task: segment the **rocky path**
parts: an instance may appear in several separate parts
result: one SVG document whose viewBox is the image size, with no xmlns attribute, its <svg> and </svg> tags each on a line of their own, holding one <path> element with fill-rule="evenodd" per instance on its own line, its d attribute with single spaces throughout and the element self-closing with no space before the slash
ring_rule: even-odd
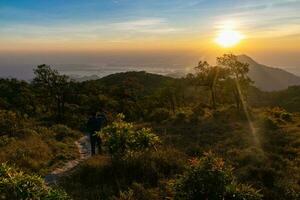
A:
<svg viewBox="0 0 300 200">
<path fill-rule="evenodd" d="M 57 168 L 45 177 L 45 182 L 48 184 L 53 184 L 57 183 L 58 178 L 65 174 L 69 172 L 73 169 L 80 163 L 90 157 L 91 154 L 89 137 L 87 135 L 82 137 L 77 141 L 76 140 L 75 144 L 77 147 L 80 154 L 80 157 L 74 160 L 72 160 L 68 162 L 63 166 Z"/>
</svg>

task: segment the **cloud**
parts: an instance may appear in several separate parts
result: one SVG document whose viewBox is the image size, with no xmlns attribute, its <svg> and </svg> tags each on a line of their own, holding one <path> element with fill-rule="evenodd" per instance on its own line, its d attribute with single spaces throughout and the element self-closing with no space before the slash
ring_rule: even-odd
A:
<svg viewBox="0 0 300 200">
<path fill-rule="evenodd" d="M 129 31 L 144 33 L 160 34 L 178 32 L 176 31 L 180 31 L 180 30 L 176 28 L 170 27 L 165 19 L 157 18 L 145 18 L 147 19 L 142 19 L 130 21 L 123 22 L 111 24 L 113 25 L 111 27 L 118 30 Z"/>
<path fill-rule="evenodd" d="M 78 39 L 82 40 L 97 39 L 101 38 L 102 39 L 115 40 L 132 38 L 137 37 L 142 37 L 159 35 L 166 34 L 176 33 L 181 31 L 180 29 L 172 27 L 169 25 L 167 20 L 160 18 L 142 18 L 140 19 L 117 22 L 107 22 L 97 21 L 89 22 L 78 24 L 70 23 L 63 25 L 55 24 L 51 25 L 47 25 L 39 24 L 41 25 L 25 24 L 7 24 L 3 26 L 0 30 L 0 34 L 3 40 L 8 39 L 29 39 L 38 40 L 43 39 L 54 40 L 71 40 Z"/>
<path fill-rule="evenodd" d="M 238 25 L 237 29 L 241 31 L 246 34 L 250 38 L 270 38 L 287 37 L 291 35 L 296 35 L 300 33 L 300 17 L 298 11 L 300 8 L 300 0 L 287 0 L 279 1 L 275 0 L 269 1 L 263 1 L 263 0 L 259 2 L 254 1 L 242 4 L 230 11 L 226 14 L 215 17 L 216 28 L 226 20 L 231 20 L 236 21 Z"/>
</svg>

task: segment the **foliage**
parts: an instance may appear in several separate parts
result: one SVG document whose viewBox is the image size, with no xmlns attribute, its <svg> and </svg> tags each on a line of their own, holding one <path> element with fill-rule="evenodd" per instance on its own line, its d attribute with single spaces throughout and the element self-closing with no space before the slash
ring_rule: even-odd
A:
<svg viewBox="0 0 300 200">
<path fill-rule="evenodd" d="M 38 176 L 25 174 L 21 171 L 19 171 L 5 164 L 1 164 L 0 169 L 0 188 L 1 198 L 4 199 L 27 200 L 37 200 L 41 199 L 50 200 L 65 200 L 70 199 L 64 191 L 57 189 L 52 188 L 47 186 L 43 180 L 43 179 Z"/>
<path fill-rule="evenodd" d="M 251 199 L 255 200 L 262 199 L 258 192 L 251 188 L 247 186 L 237 186 L 234 181 L 231 169 L 227 167 L 222 159 L 216 157 L 211 153 L 207 153 L 203 158 L 191 160 L 191 166 L 187 172 L 176 181 L 175 186 L 175 199 L 183 199 L 187 200 L 198 199 L 209 199 L 214 200 L 221 199 Z"/>
<path fill-rule="evenodd" d="M 228 186 L 224 199 L 227 200 L 258 200 L 262 199 L 262 195 L 256 190 L 250 186 L 248 185 L 239 184 L 235 185 L 231 185 L 229 188 Z"/>
<path fill-rule="evenodd" d="M 0 162 L 5 162 L 16 165 L 18 167 L 22 168 L 23 171 L 30 172 L 35 172 L 43 175 L 64 160 L 72 159 L 77 155 L 77 151 L 73 151 L 75 150 L 74 140 L 78 138 L 79 134 L 66 126 L 62 125 L 55 125 L 50 128 L 40 126 L 33 120 L 29 118 L 26 118 L 19 114 L 12 111 L 0 110 L 0 128 L 1 132 L 0 139 Z"/>
<path fill-rule="evenodd" d="M 228 74 L 228 70 L 226 68 L 219 66 L 211 66 L 205 61 L 203 62 L 201 61 L 197 64 L 199 65 L 195 68 L 197 72 L 196 75 L 197 82 L 196 84 L 201 86 L 205 86 L 210 90 L 211 96 L 211 100 L 213 108 L 216 108 L 217 100 L 217 88 L 225 78 Z"/>
<path fill-rule="evenodd" d="M 300 86 L 292 86 L 287 89 L 282 91 L 268 92 L 265 98 L 268 99 L 268 105 L 275 106 L 279 106 L 286 109 L 287 111 L 292 112 L 300 112 L 300 96 L 299 98 L 300 90 Z"/>
<path fill-rule="evenodd" d="M 4 110 L 0 110 L 0 135 L 3 135 L 16 136 L 18 131 L 24 127 L 24 121 L 17 113 L 10 111 Z"/>
<path fill-rule="evenodd" d="M 174 124 L 182 124 L 190 122 L 191 118 L 193 114 L 194 113 L 190 110 L 192 109 L 186 108 L 182 108 L 179 110 L 174 114 L 173 121 Z"/>
<path fill-rule="evenodd" d="M 154 134 L 149 128 L 144 128 L 136 130 L 133 124 L 125 122 L 124 119 L 125 116 L 122 114 L 118 114 L 115 121 L 110 125 L 102 129 L 98 134 L 101 139 L 103 143 L 108 149 L 109 153 L 114 157 L 121 157 L 129 154 L 135 152 L 143 151 L 148 150 L 155 148 L 160 142 L 159 137 Z"/>
<path fill-rule="evenodd" d="M 165 121 L 170 118 L 170 113 L 168 109 L 164 108 L 158 108 L 156 109 L 155 109 L 150 113 L 149 120 L 154 122 L 161 123 Z"/>
<path fill-rule="evenodd" d="M 252 83 L 251 79 L 249 78 L 247 74 L 249 71 L 249 64 L 238 61 L 238 57 L 232 54 L 225 54 L 221 57 L 218 57 L 217 60 L 218 65 L 223 67 L 228 70 L 229 73 L 227 79 L 227 85 L 230 87 L 234 97 L 237 108 L 240 110 L 242 106 L 245 107 L 245 103 L 247 94 L 246 93 L 250 84 Z"/>
<path fill-rule="evenodd" d="M 60 75 L 57 71 L 50 68 L 50 66 L 44 65 L 40 65 L 33 71 L 36 76 L 33 81 L 33 85 L 39 94 L 39 98 L 42 99 L 43 102 L 47 104 L 48 108 L 52 105 L 55 109 L 57 120 L 61 121 L 62 120 L 64 119 L 65 109 L 65 104 L 70 87 L 69 86 L 69 79 L 70 78 L 65 75 Z"/>
<path fill-rule="evenodd" d="M 143 185 L 142 184 L 134 183 L 133 183 L 131 187 L 126 191 L 120 192 L 120 193 L 119 197 L 115 197 L 116 200 L 148 200 L 159 199 L 159 195 L 154 192 L 150 190 L 145 189 Z"/>
<path fill-rule="evenodd" d="M 70 138 L 76 138 L 79 134 L 79 133 L 75 131 L 64 125 L 60 124 L 56 124 L 51 127 L 51 130 L 55 132 L 56 136 L 55 134 L 56 139 L 60 141 L 64 139 L 69 137 Z"/>
<path fill-rule="evenodd" d="M 271 117 L 275 119 L 279 122 L 290 122 L 292 121 L 292 117 L 293 117 L 291 113 L 287 112 L 285 109 L 278 107 L 273 107 L 275 108 L 271 108 L 267 110 L 267 112 Z"/>
<path fill-rule="evenodd" d="M 32 86 L 28 83 L 27 82 L 14 79 L 0 79 L 0 109 L 12 110 L 13 111 L 18 111 L 24 114 L 31 115 L 31 116 L 35 114 L 36 108 L 35 94 L 32 90 Z"/>
<path fill-rule="evenodd" d="M 161 185 L 161 181 L 170 179 L 183 172 L 186 166 L 187 158 L 183 153 L 175 149 L 168 148 L 166 149 L 160 149 L 157 151 L 153 151 L 133 154 L 133 155 L 124 159 L 112 162 L 110 158 L 101 155 L 93 157 L 82 164 L 76 172 L 69 176 L 64 178 L 62 185 L 71 196 L 75 199 L 91 199 L 95 198 L 104 199 L 108 199 L 113 196 L 118 197 L 119 198 L 121 190 L 125 197 L 131 194 L 130 189 L 137 193 L 137 190 L 144 191 L 148 195 L 150 191 L 159 190 Z M 143 188 L 140 190 L 133 185 L 139 184 L 138 185 Z M 154 195 L 152 191 L 149 197 Z M 164 193 L 160 195 L 164 197 Z"/>
<path fill-rule="evenodd" d="M 200 62 L 194 74 L 190 74 L 183 78 L 174 78 L 143 72 L 130 72 L 114 74 L 97 80 L 81 82 L 74 82 L 46 65 L 37 67 L 35 77 L 31 83 L 14 79 L 0 79 L 0 161 L 15 165 L 25 172 L 32 172 L 44 175 L 54 168 L 78 156 L 74 142 L 80 135 L 72 129 L 85 130 L 85 124 L 90 112 L 103 110 L 107 115 L 108 121 L 113 121 L 101 135 L 104 145 L 112 157 L 104 155 L 94 157 L 83 163 L 74 174 L 70 175 L 62 186 L 76 199 L 100 199 L 121 198 L 163 199 L 172 198 L 171 186 L 175 176 L 188 174 L 192 167 L 186 171 L 186 160 L 194 156 L 200 156 L 210 150 L 223 157 L 236 170 L 228 172 L 225 165 L 219 170 L 234 174 L 235 179 L 222 176 L 216 172 L 221 181 L 215 185 L 224 185 L 227 179 L 225 199 L 252 199 L 253 187 L 258 188 L 265 199 L 299 199 L 300 187 L 300 163 L 299 159 L 300 145 L 300 115 L 299 86 L 294 86 L 282 91 L 264 92 L 252 86 L 247 74 L 249 69 L 247 64 L 240 62 L 235 55 L 226 54 L 218 58 L 215 66 L 210 65 L 204 61 Z M 127 122 L 123 119 L 115 119 L 116 113 L 125 113 Z M 249 118 L 235 108 L 249 111 Z M 248 184 L 252 187 L 235 182 Z"/>
</svg>

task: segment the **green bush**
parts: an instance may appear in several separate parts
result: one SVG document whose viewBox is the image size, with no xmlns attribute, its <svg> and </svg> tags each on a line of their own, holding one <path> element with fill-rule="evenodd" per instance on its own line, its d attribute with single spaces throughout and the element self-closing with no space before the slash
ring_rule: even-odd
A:
<svg viewBox="0 0 300 200">
<path fill-rule="evenodd" d="M 183 153 L 173 148 L 164 148 L 156 151 L 152 151 L 150 154 L 146 154 L 149 156 L 144 158 L 144 159 L 146 163 L 148 159 L 149 160 L 149 164 L 151 164 L 150 162 L 154 163 L 155 167 L 158 169 L 159 173 L 164 178 L 168 177 L 169 178 L 177 174 L 181 173 L 185 170 L 187 161 L 187 156 Z"/>
<path fill-rule="evenodd" d="M 205 105 L 204 105 L 201 103 L 197 105 L 198 106 L 193 107 L 193 113 L 199 116 L 204 116 L 205 114 Z"/>
<path fill-rule="evenodd" d="M 270 117 L 266 117 L 263 119 L 263 123 L 266 129 L 272 130 L 276 130 L 279 129 L 279 125 L 278 122 L 277 122 L 273 119 Z"/>
<path fill-rule="evenodd" d="M 5 164 L 0 164 L 0 187 L 1 199 L 16 200 L 38 200 L 42 199 L 49 200 L 65 200 L 70 199 L 64 191 L 57 189 L 52 188 L 47 186 L 41 177 L 34 175 L 29 175 L 15 169 Z"/>
<path fill-rule="evenodd" d="M 118 158 L 123 156 L 128 155 L 133 152 L 145 151 L 146 150 L 155 149 L 160 142 L 159 137 L 153 133 L 150 129 L 144 128 L 136 130 L 132 123 L 128 123 L 124 121 L 124 114 L 119 114 L 116 120 L 111 125 L 107 126 L 101 130 L 98 134 L 102 141 L 104 145 L 108 150 L 113 157 Z"/>
<path fill-rule="evenodd" d="M 43 169 L 47 166 L 48 162 L 51 158 L 52 154 L 51 150 L 48 144 L 39 137 L 37 136 L 29 136 L 20 140 L 11 140 L 10 142 L 0 149 L 0 162 L 7 162 L 10 164 L 14 164 L 19 167 L 26 171 L 31 171 L 38 172 Z"/>
<path fill-rule="evenodd" d="M 134 181 L 143 183 L 149 186 L 157 186 L 159 180 L 164 179 L 172 178 L 176 175 L 181 174 L 185 169 L 186 163 L 186 159 L 185 155 L 173 149 L 166 149 L 162 150 L 132 154 L 130 157 L 127 157 L 117 163 L 114 163 L 114 167 L 121 171 L 118 173 L 122 174 L 126 174 L 124 179 L 130 183 Z M 120 175 L 117 176 L 120 177 Z"/>
<path fill-rule="evenodd" d="M 113 196 L 120 196 L 120 191 L 123 191 L 123 198 L 130 196 L 132 192 L 135 198 L 137 191 L 147 194 L 151 188 L 151 190 L 157 188 L 162 180 L 168 180 L 169 178 L 173 178 L 177 175 L 182 173 L 185 169 L 187 160 L 186 156 L 182 153 L 174 149 L 160 149 L 156 151 L 150 151 L 141 153 L 137 153 L 123 159 L 111 161 L 110 157 L 100 156 L 95 156 L 89 159 L 79 167 L 79 169 L 73 174 L 65 178 L 62 182 L 65 189 L 76 199 L 97 199 L 96 196 L 100 199 L 109 199 Z M 139 190 L 136 186 L 136 184 L 146 188 Z"/>
<path fill-rule="evenodd" d="M 290 122 L 292 121 L 292 114 L 287 112 L 283 112 L 283 114 L 282 112 L 280 118 L 285 121 Z"/>
<path fill-rule="evenodd" d="M 68 137 L 72 137 L 73 138 L 77 136 L 78 134 L 77 132 L 64 125 L 60 124 L 56 124 L 51 127 L 51 130 L 55 132 L 55 138 L 60 141 Z"/>
<path fill-rule="evenodd" d="M 191 109 L 187 108 L 182 108 L 176 112 L 173 118 L 173 123 L 176 124 L 182 124 L 190 122 L 191 119 L 193 115 L 193 111 Z"/>
<path fill-rule="evenodd" d="M 240 184 L 238 185 L 232 185 L 229 187 L 228 187 L 225 195 L 224 200 L 261 200 L 262 198 L 262 197 L 258 191 L 247 185 Z"/>
<path fill-rule="evenodd" d="M 276 119 L 278 120 L 276 121 L 281 121 L 290 122 L 292 121 L 292 117 L 293 117 L 291 113 L 288 112 L 284 109 L 279 107 L 275 107 L 271 109 L 268 109 L 267 111 L 269 115 L 270 116 Z"/>
<path fill-rule="evenodd" d="M 39 173 L 40 175 L 44 175 L 57 166 L 63 164 L 61 163 L 67 160 L 74 159 L 78 154 L 78 152 L 74 142 L 79 134 L 65 126 L 61 125 L 55 125 L 50 128 L 36 125 L 34 121 L 27 119 L 26 123 L 23 124 L 21 128 L 19 125 L 16 131 L 13 135 L 0 135 L 0 163 L 5 162 L 9 164 L 13 164 L 23 170 L 22 171 Z"/>
<path fill-rule="evenodd" d="M 133 183 L 131 187 L 126 191 L 120 192 L 120 193 L 119 197 L 116 197 L 113 199 L 118 200 L 150 200 L 159 199 L 159 195 L 154 192 L 150 190 L 145 189 L 143 185 L 138 183 Z"/>
<path fill-rule="evenodd" d="M 170 116 L 170 113 L 168 109 L 164 108 L 157 108 L 153 110 L 150 114 L 150 115 L 149 119 L 154 122 L 160 123 L 167 120 Z"/>
<path fill-rule="evenodd" d="M 10 111 L 0 110 L 0 135 L 3 135 L 16 136 L 19 129 L 23 128 L 24 122 L 24 120 L 18 115 L 14 112 Z"/>
<path fill-rule="evenodd" d="M 7 136 L 8 135 L 2 135 L 4 136 L 0 136 L 0 148 L 3 147 L 4 147 L 10 143 L 11 142 L 15 141 L 15 138 Z"/>
<path fill-rule="evenodd" d="M 187 172 L 183 175 L 176 181 L 174 185 L 175 191 L 175 199 L 182 200 L 191 200 L 206 199 L 213 200 L 246 199 L 257 200 L 261 199 L 260 194 L 256 191 L 248 186 L 241 185 L 237 185 L 234 181 L 231 168 L 227 167 L 222 159 L 216 157 L 211 153 L 206 153 L 204 157 L 200 159 L 195 159 L 191 161 L 191 165 Z"/>
<path fill-rule="evenodd" d="M 196 123 L 200 122 L 205 116 L 206 113 L 205 108 L 203 104 L 198 104 L 198 105 L 192 108 L 191 122 Z"/>
</svg>

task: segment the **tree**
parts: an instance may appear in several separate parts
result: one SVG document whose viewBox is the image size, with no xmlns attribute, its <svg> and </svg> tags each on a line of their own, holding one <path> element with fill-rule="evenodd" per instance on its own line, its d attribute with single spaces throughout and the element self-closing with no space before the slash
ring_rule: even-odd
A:
<svg viewBox="0 0 300 200">
<path fill-rule="evenodd" d="M 32 91 L 31 85 L 24 81 L 20 81 L 15 79 L 0 79 L 0 107 L 3 109 L 8 109 L 16 111 L 20 111 L 21 113 L 25 113 L 31 116 L 35 114 L 36 104 L 34 93 Z"/>
<path fill-rule="evenodd" d="M 217 94 L 216 96 L 217 90 L 217 86 L 220 81 L 223 80 L 227 73 L 227 71 L 225 68 L 218 66 L 212 66 L 205 61 L 200 61 L 197 67 L 195 67 L 196 71 L 197 71 L 196 76 L 197 83 L 196 84 L 198 85 L 207 87 L 210 91 L 211 95 L 211 100 L 213 108 L 216 108 L 216 104 Z"/>
<path fill-rule="evenodd" d="M 155 94 L 155 99 L 158 103 L 160 107 L 167 108 L 167 109 L 172 111 L 173 115 L 175 113 L 177 105 L 176 96 L 176 91 L 175 87 L 171 85 L 168 85 L 164 87 L 159 89 Z"/>
<path fill-rule="evenodd" d="M 246 92 L 248 88 L 252 81 L 251 80 L 248 76 L 247 74 L 249 71 L 249 64 L 238 61 L 238 57 L 232 54 L 225 54 L 221 57 L 217 57 L 217 63 L 218 65 L 227 69 L 229 73 L 229 75 L 227 78 L 227 84 L 231 86 L 235 101 L 238 110 L 240 110 L 241 106 L 245 106 L 245 102 Z"/>
<path fill-rule="evenodd" d="M 38 93 L 39 98 L 43 100 L 44 105 L 46 105 L 46 109 L 52 105 L 55 108 L 56 118 L 58 121 L 62 121 L 64 119 L 65 107 L 66 100 L 69 90 L 70 81 L 68 76 L 64 75 L 60 75 L 57 70 L 54 70 L 49 67 L 51 66 L 43 65 L 39 65 L 34 71 L 35 76 L 36 76 L 33 81 L 33 84 L 36 89 Z"/>
</svg>

